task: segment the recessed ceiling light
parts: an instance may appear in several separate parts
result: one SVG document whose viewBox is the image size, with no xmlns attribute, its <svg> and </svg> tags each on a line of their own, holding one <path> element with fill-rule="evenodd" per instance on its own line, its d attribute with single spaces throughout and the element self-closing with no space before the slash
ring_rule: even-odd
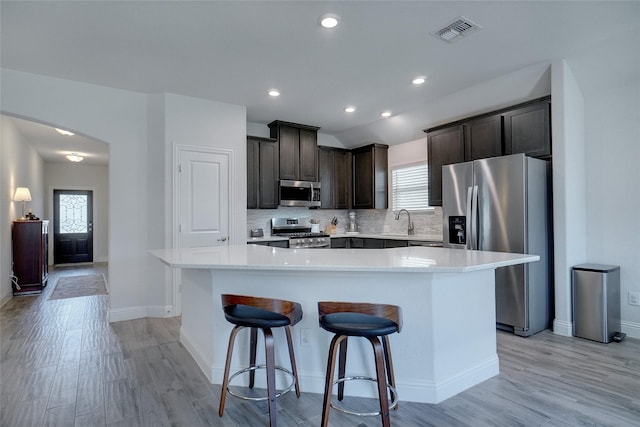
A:
<svg viewBox="0 0 640 427">
<path fill-rule="evenodd" d="M 344 109 L 345 112 L 350 113 L 354 112 L 356 111 L 356 107 L 354 106 L 346 106 Z"/>
<path fill-rule="evenodd" d="M 319 21 L 321 26 L 328 29 L 334 28 L 338 25 L 339 21 L 339 17 L 335 14 L 330 13 L 322 16 L 321 16 Z"/>
<path fill-rule="evenodd" d="M 56 128 L 54 128 L 56 131 L 62 135 L 68 136 L 72 136 L 75 134 L 73 133 L 62 129 Z"/>
<path fill-rule="evenodd" d="M 426 77 L 422 76 L 418 76 L 412 80 L 412 84 L 416 85 L 420 85 L 426 82 Z"/>
<path fill-rule="evenodd" d="M 77 153 L 72 153 L 68 155 L 66 155 L 66 157 L 69 161 L 76 162 L 80 162 L 85 158 Z"/>
<path fill-rule="evenodd" d="M 380 113 L 381 117 L 382 117 L 386 118 L 391 116 L 392 114 L 392 112 L 387 110 L 385 111 L 384 111 Z"/>
<path fill-rule="evenodd" d="M 273 97 L 277 97 L 280 96 L 280 92 L 276 89 L 270 89 L 268 93 L 269 95 Z"/>
</svg>

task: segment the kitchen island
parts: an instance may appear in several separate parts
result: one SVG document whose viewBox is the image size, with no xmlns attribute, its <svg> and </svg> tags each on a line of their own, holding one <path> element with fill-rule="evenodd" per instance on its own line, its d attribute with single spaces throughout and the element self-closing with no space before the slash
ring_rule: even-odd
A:
<svg viewBox="0 0 640 427">
<path fill-rule="evenodd" d="M 152 254 L 171 267 L 181 269 L 182 305 L 181 340 L 211 383 L 221 384 L 231 324 L 225 321 L 220 302 L 220 294 L 233 293 L 293 300 L 302 304 L 304 319 L 294 327 L 295 348 L 301 388 L 305 392 L 323 393 L 327 354 L 332 334 L 318 328 L 317 302 L 323 300 L 367 302 L 395 304 L 402 307 L 404 322 L 402 333 L 390 336 L 398 392 L 401 400 L 429 403 L 438 403 L 499 373 L 499 365 L 496 346 L 494 268 L 537 261 L 540 257 L 531 255 L 421 247 L 361 250 L 355 249 L 292 249 L 251 245 L 234 245 L 217 247 L 153 250 Z M 351 339 L 349 343 L 348 374 L 369 376 L 374 373 L 370 346 L 366 340 Z M 375 396 L 374 386 L 357 382 L 345 388 L 346 394 L 370 397 Z M 284 337 L 273 331 L 276 338 L 276 362 L 286 367 L 288 362 Z M 233 368 L 246 365 L 248 350 L 239 348 L 234 353 Z M 248 347 L 248 339 L 242 339 L 235 345 Z M 264 386 L 256 377 L 256 387 Z"/>
</svg>

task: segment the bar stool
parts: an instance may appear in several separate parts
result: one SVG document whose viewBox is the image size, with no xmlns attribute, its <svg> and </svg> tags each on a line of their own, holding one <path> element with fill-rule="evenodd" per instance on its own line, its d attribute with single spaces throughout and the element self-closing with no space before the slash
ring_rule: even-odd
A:
<svg viewBox="0 0 640 427">
<path fill-rule="evenodd" d="M 349 414 L 363 416 L 381 416 L 383 426 L 390 426 L 389 409 L 397 408 L 398 402 L 388 335 L 401 331 L 402 325 L 402 315 L 401 308 L 394 305 L 345 302 L 318 302 L 319 321 L 320 327 L 335 334 L 330 345 L 327 367 L 321 426 L 326 427 L 328 422 L 330 407 Z M 369 413 L 358 413 L 347 410 L 331 403 L 333 385 L 338 384 L 338 400 L 343 401 L 345 382 L 351 380 L 365 380 L 377 382 L 380 411 Z M 349 336 L 366 338 L 372 345 L 375 358 L 376 379 L 361 376 L 345 377 L 345 372 L 347 349 L 347 342 Z M 338 347 L 339 353 L 338 380 L 333 381 Z M 390 392 L 391 404 L 387 395 L 387 388 Z"/>
<path fill-rule="evenodd" d="M 301 304 L 284 300 L 237 295 L 221 294 L 223 310 L 226 320 L 235 325 L 230 335 L 223 380 L 219 409 L 219 417 L 223 415 L 227 391 L 232 395 L 246 400 L 259 401 L 268 400 L 270 426 L 276 427 L 276 408 L 275 399 L 286 393 L 295 387 L 297 397 L 300 397 L 300 392 L 291 331 L 291 327 L 299 322 L 303 314 Z M 267 397 L 249 397 L 230 390 L 228 385 L 236 376 L 249 372 L 249 389 L 254 387 L 255 369 L 265 369 L 267 382 Z M 250 344 L 249 367 L 239 370 L 229 377 L 230 367 L 235 338 L 238 332 L 246 327 L 251 328 L 250 335 Z M 274 342 L 272 328 L 285 327 L 291 366 L 291 371 L 275 365 Z M 256 365 L 257 330 L 262 329 L 265 341 L 266 365 Z M 275 381 L 275 369 L 283 372 L 291 379 L 291 383 L 282 391 L 276 394 Z"/>
</svg>

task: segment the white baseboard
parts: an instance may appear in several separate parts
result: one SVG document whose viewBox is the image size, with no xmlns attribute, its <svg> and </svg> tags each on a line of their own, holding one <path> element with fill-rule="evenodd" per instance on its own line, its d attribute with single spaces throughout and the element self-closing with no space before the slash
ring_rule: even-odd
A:
<svg viewBox="0 0 640 427">
<path fill-rule="evenodd" d="M 190 355 L 191 355 L 198 366 L 207 378 L 210 383 L 214 384 L 213 362 L 200 353 L 192 343 L 193 342 L 185 332 L 182 327 L 180 330 L 180 341 L 187 350 Z M 219 376 L 220 380 L 216 383 L 221 384 L 223 375 L 222 372 Z"/>
<path fill-rule="evenodd" d="M 10 294 L 0 299 L 0 307 L 4 306 L 7 302 L 11 300 L 14 297 Z"/>
<path fill-rule="evenodd" d="M 435 404 L 440 403 L 453 396 L 471 387 L 499 374 L 499 363 L 497 355 L 470 369 L 438 382 L 423 383 L 407 378 L 396 377 L 396 386 L 401 400 L 407 402 L 414 402 Z M 220 366 L 216 367 L 208 365 L 205 359 L 194 352 L 187 338 L 181 332 L 181 342 L 190 353 L 200 368 L 212 384 L 221 384 L 223 379 L 224 367 Z M 299 378 L 304 387 L 305 392 L 323 394 L 325 385 L 325 372 L 304 372 L 299 369 Z M 377 398 L 376 389 L 367 382 L 356 381 L 348 386 L 350 395 L 371 398 Z M 255 384 L 257 388 L 266 388 L 266 383 L 264 375 L 256 375 Z M 232 367 L 232 371 L 238 367 Z"/>
<path fill-rule="evenodd" d="M 639 338 L 640 340 L 640 323 L 630 322 L 626 321 L 622 321 L 621 324 L 621 328 L 623 333 L 627 334 L 628 337 L 635 338 Z"/>
<path fill-rule="evenodd" d="M 110 322 L 116 322 L 136 319 L 148 317 L 154 317 L 158 318 L 173 317 L 173 307 L 169 305 L 167 306 L 146 306 L 130 307 L 119 309 L 114 309 L 110 310 L 109 315 Z"/>
<path fill-rule="evenodd" d="M 573 336 L 573 323 L 561 320 L 554 319 L 553 324 L 553 333 L 560 335 L 569 337 Z"/>
</svg>

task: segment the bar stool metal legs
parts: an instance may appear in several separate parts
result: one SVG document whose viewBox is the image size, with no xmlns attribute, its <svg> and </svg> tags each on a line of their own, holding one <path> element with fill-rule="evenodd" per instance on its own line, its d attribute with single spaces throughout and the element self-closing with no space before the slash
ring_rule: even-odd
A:
<svg viewBox="0 0 640 427">
<path fill-rule="evenodd" d="M 378 304 L 358 303 L 320 302 L 318 306 L 320 327 L 335 334 L 330 345 L 327 366 L 325 388 L 321 426 L 328 426 L 329 415 L 331 408 L 350 414 L 363 416 L 380 415 L 383 427 L 390 427 L 390 409 L 398 408 L 398 397 L 395 385 L 395 379 L 388 335 L 392 333 L 399 332 L 402 326 L 401 309 L 396 306 Z M 376 382 L 380 408 L 380 412 L 366 413 L 356 413 L 337 406 L 331 402 L 333 386 L 338 384 L 338 400 L 343 401 L 345 382 L 351 380 L 368 380 Z M 346 368 L 347 343 L 350 336 L 356 336 L 366 338 L 372 346 L 375 361 L 376 379 L 361 376 L 347 377 L 345 372 Z M 338 362 L 338 379 L 334 382 L 334 376 L 336 361 Z"/>
<path fill-rule="evenodd" d="M 301 396 L 300 391 L 291 330 L 291 326 L 299 322 L 302 317 L 302 310 L 300 304 L 287 301 L 235 295 L 221 295 L 226 319 L 235 325 L 230 335 L 219 407 L 219 416 L 223 415 L 227 393 L 246 400 L 268 400 L 269 418 L 269 425 L 273 427 L 277 426 L 276 419 L 276 399 L 295 387 L 297 397 Z M 255 369 L 266 369 L 267 397 L 250 397 L 241 395 L 229 389 L 230 382 L 240 374 L 249 373 L 249 387 L 253 389 L 255 381 Z M 239 331 L 248 327 L 250 328 L 249 367 L 242 369 L 230 376 L 230 368 L 236 337 Z M 275 365 L 274 339 L 273 338 L 272 327 L 284 327 L 286 334 L 291 365 L 291 371 Z M 258 336 L 258 329 L 262 330 L 265 343 L 265 365 L 256 365 L 256 355 Z M 276 393 L 276 370 L 280 370 L 291 377 L 291 384 L 279 393 Z"/>
</svg>

